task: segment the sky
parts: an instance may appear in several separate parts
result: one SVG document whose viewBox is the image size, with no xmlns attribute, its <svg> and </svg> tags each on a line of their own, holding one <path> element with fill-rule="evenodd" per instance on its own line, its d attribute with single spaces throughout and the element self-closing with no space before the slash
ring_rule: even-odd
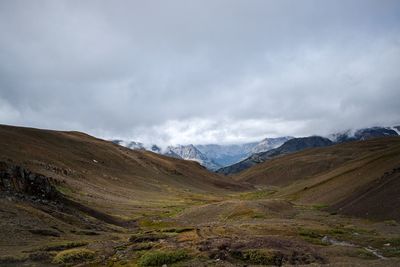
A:
<svg viewBox="0 0 400 267">
<path fill-rule="evenodd" d="M 400 0 L 326 0 L 204 0 L 198 1 L 176 0 L 122 1 L 35 0 L 31 1 L 3 0 L 0 4 L 0 124 L 6 124 L 62 130 L 78 130 L 103 138 L 119 138 L 163 145 L 174 144 L 239 143 L 286 135 L 301 136 L 316 134 L 322 135 L 346 129 L 378 125 L 387 126 L 400 124 Z"/>
</svg>

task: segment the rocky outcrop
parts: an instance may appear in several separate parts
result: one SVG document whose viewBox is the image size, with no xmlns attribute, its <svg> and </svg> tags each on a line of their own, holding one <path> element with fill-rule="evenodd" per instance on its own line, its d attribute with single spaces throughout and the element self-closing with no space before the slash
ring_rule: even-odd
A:
<svg viewBox="0 0 400 267">
<path fill-rule="evenodd" d="M 0 191 L 7 192 L 13 194 L 32 196 L 33 197 L 46 200 L 54 200 L 58 198 L 59 194 L 54 185 L 58 183 L 58 181 L 49 177 L 40 174 L 34 173 L 30 171 L 23 167 L 15 165 L 11 165 L 5 162 L 0 162 Z"/>
<path fill-rule="evenodd" d="M 77 211 L 82 212 L 92 217 L 110 224 L 112 224 L 124 227 L 136 227 L 136 221 L 132 220 L 127 221 L 117 218 L 84 205 L 67 197 L 58 191 L 55 186 L 56 185 L 62 183 L 57 180 L 31 171 L 21 166 L 8 164 L 8 163 L 0 161 L 0 194 L 3 193 L 17 198 L 34 202 L 39 202 L 44 204 L 57 203 L 57 205 L 52 205 L 52 208 L 62 209 L 63 211 L 74 215 Z M 43 232 L 42 235 L 47 233 Z"/>
</svg>

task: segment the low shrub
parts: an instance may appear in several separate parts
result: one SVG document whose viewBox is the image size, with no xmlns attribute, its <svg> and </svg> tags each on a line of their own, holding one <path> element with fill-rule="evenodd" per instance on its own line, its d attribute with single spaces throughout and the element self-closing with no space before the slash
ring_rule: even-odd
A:
<svg viewBox="0 0 400 267">
<path fill-rule="evenodd" d="M 325 246 L 328 245 L 328 244 L 322 241 L 323 235 L 319 232 L 314 230 L 308 229 L 300 229 L 298 233 L 302 238 L 304 240 L 310 243 L 317 245 L 321 245 Z"/>
<path fill-rule="evenodd" d="M 53 259 L 53 263 L 58 264 L 71 264 L 83 262 L 93 260 L 96 254 L 92 251 L 87 249 L 69 249 L 71 250 L 66 250 L 58 253 Z"/>
<path fill-rule="evenodd" d="M 232 256 L 243 261 L 253 264 L 262 265 L 278 265 L 280 266 L 282 264 L 283 256 L 282 254 L 278 252 L 273 250 L 263 249 L 251 249 L 247 250 L 241 251 L 236 251 L 232 253 Z"/>
<path fill-rule="evenodd" d="M 138 262 L 139 266 L 161 266 L 165 264 L 170 264 L 178 262 L 186 259 L 190 257 L 188 255 L 185 251 L 181 250 L 176 250 L 178 251 L 150 251 L 146 253 L 140 258 Z"/>
<path fill-rule="evenodd" d="M 75 248 L 84 246 L 88 244 L 87 242 L 66 242 L 64 243 L 60 243 L 48 245 L 38 250 L 47 251 L 61 251 L 63 250 Z"/>
</svg>

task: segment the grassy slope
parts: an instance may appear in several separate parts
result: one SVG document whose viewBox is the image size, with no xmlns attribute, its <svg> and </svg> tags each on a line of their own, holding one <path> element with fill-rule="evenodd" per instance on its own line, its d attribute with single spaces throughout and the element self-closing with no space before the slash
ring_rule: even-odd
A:
<svg viewBox="0 0 400 267">
<path fill-rule="evenodd" d="M 0 255 L 25 250 L 48 243 L 101 238 L 110 238 L 109 234 L 97 236 L 90 235 L 91 231 L 102 233 L 117 233 L 125 230 L 104 221 L 98 216 L 93 216 L 96 211 L 124 221 L 139 221 L 143 218 L 158 216 L 168 216 L 183 207 L 220 199 L 224 195 L 245 188 L 237 182 L 209 172 L 196 162 L 175 159 L 144 151 L 133 151 L 79 132 L 65 132 L 6 126 L 0 126 L 0 160 L 11 165 L 23 166 L 33 172 L 39 173 L 63 182 L 56 187 L 70 199 L 85 206 L 78 209 L 76 205 L 64 208 L 18 200 L 0 197 Z M 33 234 L 31 230 L 51 230 L 60 236 Z"/>
<path fill-rule="evenodd" d="M 107 207 L 114 202 L 131 204 L 137 201 L 142 202 L 146 199 L 151 202 L 160 199 L 177 199 L 177 192 L 185 194 L 207 193 L 216 194 L 230 190 L 241 189 L 241 185 L 227 178 L 221 177 L 211 173 L 195 162 L 175 159 L 144 151 L 133 151 L 116 145 L 110 142 L 95 138 L 79 132 L 61 132 L 18 127 L 0 126 L 0 160 L 11 160 L 15 164 L 24 166 L 32 170 L 66 182 L 66 191 L 73 197 L 77 198 L 81 201 L 89 202 Z"/>
<path fill-rule="evenodd" d="M 304 204 L 317 203 L 327 205 L 333 205 L 346 199 L 350 199 L 368 189 L 368 186 L 375 182 L 377 187 L 383 174 L 400 166 L 400 137 L 375 139 L 367 141 L 347 143 L 325 148 L 312 149 L 278 158 L 258 165 L 241 173 L 234 178 L 259 185 L 275 186 L 280 188 L 276 196 L 285 196 Z M 380 198 L 374 200 L 382 203 L 386 201 L 387 194 L 379 194 Z M 375 214 L 380 218 L 385 217 L 380 214 Z M 392 195 L 397 200 L 399 195 Z M 398 187 L 397 183 L 391 184 Z M 373 191 L 369 197 L 373 197 Z"/>
</svg>

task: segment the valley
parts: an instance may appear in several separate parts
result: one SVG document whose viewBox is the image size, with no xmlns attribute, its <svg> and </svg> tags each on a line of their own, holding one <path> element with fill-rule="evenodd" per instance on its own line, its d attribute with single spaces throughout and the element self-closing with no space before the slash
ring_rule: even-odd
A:
<svg viewBox="0 0 400 267">
<path fill-rule="evenodd" d="M 307 149 L 271 159 L 231 176 L 211 172 L 196 162 L 179 159 L 141 150 L 133 150 L 78 132 L 66 132 L 7 126 L 0 126 L 0 237 L 0 266 L 170 266 L 283 266 L 298 265 L 321 266 L 398 266 L 400 262 L 400 215 L 395 208 L 399 205 L 400 153 L 400 137 L 387 137 Z"/>
</svg>

